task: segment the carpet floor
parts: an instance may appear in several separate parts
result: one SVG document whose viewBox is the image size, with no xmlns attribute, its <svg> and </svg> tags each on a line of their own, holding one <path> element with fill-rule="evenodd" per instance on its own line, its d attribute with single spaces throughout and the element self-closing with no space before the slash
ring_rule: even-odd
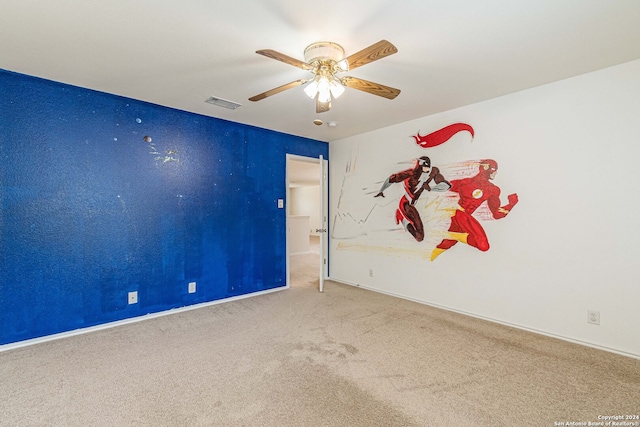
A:
<svg viewBox="0 0 640 427">
<path fill-rule="evenodd" d="M 640 414 L 640 361 L 330 281 L 325 283 L 325 293 L 318 293 L 318 254 L 313 252 L 291 257 L 291 289 L 196 309 L 0 353 L 0 426 L 490 426 L 554 426 L 604 421 L 599 417 Z"/>
</svg>

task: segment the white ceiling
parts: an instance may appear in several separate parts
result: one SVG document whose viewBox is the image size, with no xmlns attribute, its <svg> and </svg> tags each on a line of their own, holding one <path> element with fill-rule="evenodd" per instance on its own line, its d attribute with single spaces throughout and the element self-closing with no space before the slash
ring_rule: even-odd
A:
<svg viewBox="0 0 640 427">
<path fill-rule="evenodd" d="M 0 0 L 0 68 L 163 105 L 183 110 L 324 141 L 331 141 L 640 58 L 640 0 L 323 0 L 315 11 L 310 1 L 287 0 Z M 352 71 L 350 75 L 401 89 L 402 93 L 393 101 L 349 88 L 334 104 L 330 112 L 317 115 L 313 101 L 298 87 L 254 103 L 248 97 L 309 75 L 304 70 L 255 54 L 257 49 L 273 49 L 302 61 L 304 47 L 315 41 L 331 41 L 341 44 L 349 55 L 382 39 L 390 40 L 398 49 L 398 53 Z M 228 110 L 203 102 L 211 95 L 242 103 L 238 110 Z M 338 123 L 337 127 L 317 126 L 311 122 L 317 117 Z"/>
</svg>

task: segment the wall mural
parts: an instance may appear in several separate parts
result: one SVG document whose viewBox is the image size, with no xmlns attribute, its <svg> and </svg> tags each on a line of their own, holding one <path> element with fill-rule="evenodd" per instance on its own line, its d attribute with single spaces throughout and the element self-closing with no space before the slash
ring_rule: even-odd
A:
<svg viewBox="0 0 640 427">
<path fill-rule="evenodd" d="M 424 191 L 446 191 L 451 188 L 451 184 L 442 175 L 437 167 L 432 168 L 430 159 L 426 156 L 421 156 L 416 162 L 415 167 L 393 174 L 385 180 L 380 190 L 375 197 L 384 197 L 384 191 L 393 183 L 402 182 L 405 194 L 401 198 L 395 216 L 397 225 L 402 223 L 403 227 L 412 234 L 416 241 L 421 242 L 424 238 L 424 227 L 419 213 L 415 206 L 416 202 Z M 434 184 L 432 188 L 430 182 Z"/>
<path fill-rule="evenodd" d="M 443 239 L 432 252 L 430 260 L 433 260 L 445 251 L 449 249 L 459 242 L 475 247 L 482 251 L 488 251 L 489 243 L 483 228 L 473 214 L 485 201 L 494 219 L 504 218 L 518 202 L 518 197 L 515 193 L 508 196 L 508 204 L 500 207 L 500 188 L 489 181 L 495 179 L 498 169 L 497 161 L 490 159 L 479 161 L 477 174 L 472 177 L 451 181 L 451 191 L 458 194 L 458 206 L 451 218 L 451 222 L 447 234 L 447 238 Z"/>
<path fill-rule="evenodd" d="M 373 251 L 403 254 L 413 253 L 433 261 L 458 243 L 463 243 L 483 251 L 490 250 L 489 241 L 481 222 L 505 218 L 519 201 L 516 192 L 507 196 L 508 202 L 503 206 L 500 197 L 501 189 L 493 183 L 498 171 L 498 163 L 493 159 L 470 160 L 434 166 L 432 156 L 421 155 L 409 162 L 399 162 L 397 171 L 390 174 L 381 183 L 357 168 L 358 153 L 355 151 L 347 165 L 332 229 L 332 237 L 338 241 L 338 249 L 348 250 Z M 425 150 L 442 145 L 461 132 L 468 132 L 473 140 L 475 135 L 472 127 L 464 123 L 455 123 L 425 135 L 416 134 L 413 138 L 418 147 Z M 406 231 L 413 237 L 409 240 Z"/>
</svg>

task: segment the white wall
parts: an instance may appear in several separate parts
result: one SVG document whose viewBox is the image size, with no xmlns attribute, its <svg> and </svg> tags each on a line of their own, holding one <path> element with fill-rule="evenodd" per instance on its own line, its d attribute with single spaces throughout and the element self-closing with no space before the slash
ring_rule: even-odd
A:
<svg viewBox="0 0 640 427">
<path fill-rule="evenodd" d="M 320 199 L 319 185 L 312 186 L 303 186 L 290 188 L 291 206 L 290 215 L 298 215 L 309 216 L 309 234 L 318 235 L 315 230 L 320 229 L 320 221 L 319 217 L 320 207 L 319 203 Z"/>
<path fill-rule="evenodd" d="M 331 277 L 345 282 L 603 348 L 640 358 L 640 198 L 640 60 L 330 143 Z M 442 201 L 442 194 L 430 193 L 420 199 L 419 208 L 427 223 L 427 238 L 419 243 L 397 225 L 393 216 L 401 194 L 400 183 L 389 188 L 384 199 L 372 198 L 383 180 L 393 172 L 409 167 L 407 161 L 425 154 L 446 174 L 453 174 L 455 162 L 493 158 L 499 162 L 499 171 L 494 183 L 502 188 L 502 204 L 507 204 L 507 194 L 518 193 L 520 202 L 505 219 L 481 221 L 492 247 L 486 253 L 460 243 L 431 262 L 428 255 L 443 236 L 437 232 L 448 227 L 433 216 L 433 202 Z M 474 140 L 465 131 L 439 147 L 423 149 L 409 135 L 428 133 L 455 122 L 469 123 L 475 130 Z M 601 311 L 601 326 L 587 324 L 587 310 Z M 345 173 L 348 164 L 357 166 Z"/>
</svg>

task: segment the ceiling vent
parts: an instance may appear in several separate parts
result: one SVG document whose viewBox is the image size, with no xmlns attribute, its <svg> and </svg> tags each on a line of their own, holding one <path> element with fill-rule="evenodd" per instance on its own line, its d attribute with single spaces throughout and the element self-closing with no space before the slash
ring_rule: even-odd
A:
<svg viewBox="0 0 640 427">
<path fill-rule="evenodd" d="M 205 102 L 218 106 L 234 110 L 241 106 L 241 104 L 221 98 L 211 96 L 213 97 L 208 98 Z"/>
</svg>

